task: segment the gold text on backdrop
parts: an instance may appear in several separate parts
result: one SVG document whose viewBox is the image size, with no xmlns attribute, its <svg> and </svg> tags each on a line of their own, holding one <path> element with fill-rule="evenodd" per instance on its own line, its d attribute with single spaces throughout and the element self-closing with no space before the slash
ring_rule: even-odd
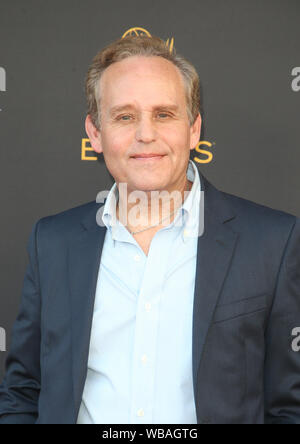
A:
<svg viewBox="0 0 300 444">
<path fill-rule="evenodd" d="M 201 163 L 206 164 L 212 162 L 213 158 L 213 154 L 209 151 L 202 148 L 204 146 L 210 148 L 216 145 L 213 143 L 206 141 L 200 141 L 195 148 L 195 151 L 200 154 L 206 156 L 206 158 L 194 157 L 193 160 L 198 163 Z M 90 144 L 90 140 L 87 138 L 83 138 L 81 142 L 81 160 L 86 161 L 96 161 L 99 157 L 95 156 L 95 152 L 91 146 Z M 93 154 L 94 155 L 90 155 L 89 153 Z"/>
<path fill-rule="evenodd" d="M 145 29 L 141 27 L 133 27 L 129 29 L 122 35 L 122 38 L 124 38 L 129 35 L 137 35 L 135 36 L 143 35 L 147 35 L 148 37 L 152 37 L 151 36 L 150 32 Z M 169 37 L 166 42 L 166 46 L 168 46 L 171 53 L 172 53 L 174 45 L 174 40 L 173 36 L 170 40 Z"/>
</svg>

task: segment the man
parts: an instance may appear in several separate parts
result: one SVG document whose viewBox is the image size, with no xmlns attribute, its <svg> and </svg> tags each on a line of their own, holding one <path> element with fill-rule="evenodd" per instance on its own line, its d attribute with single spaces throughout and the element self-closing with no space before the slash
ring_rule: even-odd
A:
<svg viewBox="0 0 300 444">
<path fill-rule="evenodd" d="M 91 202 L 56 215 L 43 218 L 34 224 L 28 244 L 29 263 L 25 278 L 20 312 L 14 326 L 4 381 L 0 387 L 0 423 L 137 423 L 201 423 L 251 424 L 266 423 L 300 423 L 300 354 L 293 345 L 295 328 L 300 326 L 300 221 L 295 217 L 220 191 L 209 183 L 188 156 L 199 140 L 201 125 L 199 110 L 199 79 L 193 66 L 180 56 L 170 52 L 159 38 L 128 37 L 112 43 L 94 58 L 86 80 L 88 107 L 86 130 L 94 150 L 104 155 L 105 164 L 116 181 L 104 202 Z M 165 192 L 169 206 L 164 206 L 155 191 Z M 137 215 L 133 193 L 141 199 Z M 182 197 L 182 205 L 172 194 Z M 127 187 L 126 194 L 121 191 L 125 183 Z"/>
</svg>

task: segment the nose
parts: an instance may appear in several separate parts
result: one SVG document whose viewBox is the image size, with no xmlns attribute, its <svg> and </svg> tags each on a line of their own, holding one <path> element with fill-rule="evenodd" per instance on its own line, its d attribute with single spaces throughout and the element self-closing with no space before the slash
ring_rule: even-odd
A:
<svg viewBox="0 0 300 444">
<path fill-rule="evenodd" d="M 136 140 L 139 142 L 148 143 L 153 142 L 156 138 L 156 133 L 154 123 L 152 120 L 151 116 L 147 116 L 145 115 L 141 117 L 140 116 L 136 130 Z"/>
</svg>

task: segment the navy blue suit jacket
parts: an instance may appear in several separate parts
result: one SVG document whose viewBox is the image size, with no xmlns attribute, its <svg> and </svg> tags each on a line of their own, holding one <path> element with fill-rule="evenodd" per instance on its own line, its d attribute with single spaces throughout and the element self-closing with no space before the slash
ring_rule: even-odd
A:
<svg viewBox="0 0 300 444">
<path fill-rule="evenodd" d="M 198 423 L 236 424 L 279 423 L 300 423 L 300 353 L 292 349 L 293 329 L 300 326 L 300 219 L 290 215 L 217 190 L 199 171 L 204 197 L 204 234 L 198 238 L 197 262 L 193 314 L 193 383 Z M 34 224 L 28 243 L 29 262 L 24 281 L 20 310 L 12 331 L 10 350 L 6 362 L 6 373 L 0 388 L 0 424 L 35 423 L 41 424 L 76 423 L 85 382 L 96 284 L 106 227 L 100 227 L 96 221 L 96 214 L 101 204 L 94 201 L 55 215 L 42 218 Z"/>
</svg>

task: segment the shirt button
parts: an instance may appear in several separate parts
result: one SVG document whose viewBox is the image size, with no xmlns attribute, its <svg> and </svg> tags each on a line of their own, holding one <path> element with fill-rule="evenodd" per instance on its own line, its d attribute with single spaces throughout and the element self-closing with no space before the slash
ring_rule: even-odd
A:
<svg viewBox="0 0 300 444">
<path fill-rule="evenodd" d="M 139 417 L 143 417 L 144 415 L 144 410 L 143 409 L 139 409 L 137 412 L 137 416 Z"/>
<path fill-rule="evenodd" d="M 151 309 L 151 302 L 150 304 L 149 302 L 145 304 L 145 308 L 147 312 L 148 310 L 148 313 Z"/>
<path fill-rule="evenodd" d="M 139 262 L 141 258 L 142 257 L 138 254 L 137 253 L 134 257 L 134 260 L 137 262 Z"/>
<path fill-rule="evenodd" d="M 144 354 L 141 358 L 141 361 L 145 364 L 148 360 L 147 355 Z"/>
<path fill-rule="evenodd" d="M 190 235 L 188 234 L 190 233 L 189 230 L 185 229 L 184 232 L 184 236 Z"/>
</svg>

